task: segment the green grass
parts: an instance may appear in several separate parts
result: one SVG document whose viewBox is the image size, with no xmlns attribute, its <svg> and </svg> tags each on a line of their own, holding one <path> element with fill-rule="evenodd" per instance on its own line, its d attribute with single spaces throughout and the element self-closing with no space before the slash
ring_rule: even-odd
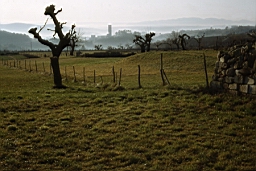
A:
<svg viewBox="0 0 256 171">
<path fill-rule="evenodd" d="M 165 69 L 171 82 L 171 86 L 161 86 L 161 80 L 159 74 L 159 59 L 160 53 L 154 52 L 127 58 L 107 59 L 85 59 L 64 57 L 60 63 L 65 63 L 69 66 L 80 64 L 88 69 L 97 68 L 101 73 L 107 66 L 124 67 L 124 73 L 122 85 L 126 90 L 121 91 L 103 90 L 89 85 L 85 86 L 80 83 L 64 82 L 69 87 L 64 90 L 52 89 L 52 76 L 45 74 L 21 70 L 0 65 L 0 170 L 119 170 L 188 170 L 192 171 L 205 170 L 256 170 L 256 152 L 255 148 L 256 142 L 255 126 L 256 122 L 256 101 L 252 97 L 238 96 L 233 96 L 229 94 L 209 94 L 202 91 L 205 84 L 203 67 L 199 52 L 195 51 L 189 52 L 164 52 Z M 139 64 L 144 67 L 142 78 L 142 89 L 137 89 L 136 71 L 132 70 Z M 215 61 L 215 51 L 209 51 L 207 55 L 209 73 Z M 106 74 L 103 78 L 106 82 L 111 81 L 111 74 Z M 47 58 L 38 60 L 46 62 Z M 130 71 L 126 75 L 125 68 Z"/>
</svg>

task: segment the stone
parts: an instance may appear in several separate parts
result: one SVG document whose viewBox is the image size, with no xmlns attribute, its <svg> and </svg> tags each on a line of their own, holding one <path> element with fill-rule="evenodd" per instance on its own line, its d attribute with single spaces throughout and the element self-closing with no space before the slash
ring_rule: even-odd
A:
<svg viewBox="0 0 256 171">
<path fill-rule="evenodd" d="M 248 88 L 248 93 L 251 94 L 256 95 L 256 85 L 249 85 Z"/>
<path fill-rule="evenodd" d="M 234 83 L 233 84 L 229 84 L 228 88 L 231 90 L 238 90 L 238 84 Z"/>
<path fill-rule="evenodd" d="M 227 55 L 225 55 L 221 57 L 220 57 L 219 61 L 225 63 L 228 61 L 229 57 L 229 55 L 225 54 Z"/>
<path fill-rule="evenodd" d="M 227 83 L 223 83 L 223 88 L 225 89 L 229 89 L 229 84 Z"/>
<path fill-rule="evenodd" d="M 239 91 L 243 93 L 246 93 L 247 95 L 248 91 L 248 85 L 240 85 L 239 87 Z"/>
<path fill-rule="evenodd" d="M 223 69 L 227 69 L 228 65 L 226 64 L 228 63 L 220 62 L 221 63 L 220 67 Z"/>
<path fill-rule="evenodd" d="M 244 84 L 254 85 L 255 83 L 255 79 L 248 77 L 244 77 Z"/>
<path fill-rule="evenodd" d="M 244 78 L 245 77 L 236 75 L 235 77 L 234 75 L 234 82 L 238 84 L 243 84 L 244 80 Z"/>
<path fill-rule="evenodd" d="M 230 68 L 226 70 L 226 75 L 229 77 L 233 77 L 237 74 L 236 73 L 234 68 Z"/>
<path fill-rule="evenodd" d="M 226 76 L 224 80 L 224 82 L 229 84 L 234 83 L 234 77 L 230 77 Z"/>
</svg>

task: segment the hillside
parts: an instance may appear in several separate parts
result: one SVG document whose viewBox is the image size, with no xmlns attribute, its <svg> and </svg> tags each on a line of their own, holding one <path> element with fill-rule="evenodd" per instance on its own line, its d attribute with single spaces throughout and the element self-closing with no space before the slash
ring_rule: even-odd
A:
<svg viewBox="0 0 256 171">
<path fill-rule="evenodd" d="M 36 40 L 31 38 L 27 35 L 26 34 L 14 33 L 9 32 L 0 30 L 0 51 L 3 50 L 19 50 L 31 50 L 31 48 L 34 50 L 43 49 L 47 49 L 46 47 L 42 45 L 37 41 Z"/>
<path fill-rule="evenodd" d="M 103 58 L 99 59 L 91 58 L 78 58 L 62 56 L 60 60 L 61 68 L 65 66 L 71 71 L 71 77 L 64 83 L 69 87 L 65 89 L 52 89 L 52 77 L 47 73 L 43 74 L 40 67 L 43 61 L 48 69 L 49 59 L 45 58 L 31 59 L 31 65 L 36 59 L 39 72 L 32 71 L 28 72 L 23 69 L 12 68 L 0 64 L 0 162 L 0 170 L 40 170 L 97 171 L 101 170 L 136 171 L 149 170 L 147 171 L 175 170 L 180 171 L 227 170 L 251 171 L 256 170 L 256 152 L 255 148 L 256 130 L 256 103 L 254 97 L 240 96 L 235 96 L 223 93 L 211 94 L 204 90 L 205 82 L 202 59 L 200 56 L 202 51 L 153 52 L 132 56 L 128 58 Z M 77 76 L 81 75 L 82 67 L 86 67 L 87 81 L 93 80 L 89 71 L 96 70 L 97 78 L 99 77 L 98 73 L 105 73 L 108 69 L 111 76 L 111 68 L 113 64 L 118 72 L 120 67 L 136 67 L 139 63 L 143 69 L 148 67 L 148 71 L 144 70 L 142 74 L 142 88 L 137 89 L 137 75 L 126 75 L 127 68 L 123 68 L 122 86 L 126 89 L 119 90 L 104 89 L 92 84 L 83 85 L 80 76 L 78 82 L 72 82 L 73 71 L 72 66 L 76 66 Z M 159 72 L 159 57 L 161 53 L 164 55 L 164 67 L 171 82 L 171 86 L 161 86 L 159 73 L 152 74 L 155 70 Z M 217 52 L 211 51 L 206 51 L 209 70 L 213 70 Z M 9 58 L 13 60 L 10 56 L 4 56 L 4 60 Z M 102 80 L 106 81 L 108 77 L 104 75 Z M 20 61 L 23 68 L 24 61 Z"/>
</svg>

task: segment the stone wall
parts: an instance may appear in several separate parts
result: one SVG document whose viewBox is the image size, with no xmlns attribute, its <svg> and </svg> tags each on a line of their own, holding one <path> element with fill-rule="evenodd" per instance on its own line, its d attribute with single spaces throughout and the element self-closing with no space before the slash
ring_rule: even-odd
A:
<svg viewBox="0 0 256 171">
<path fill-rule="evenodd" d="M 211 88 L 225 90 L 238 94 L 242 93 L 245 94 L 249 94 L 256 95 L 256 45 L 255 41 L 253 42 L 248 42 L 242 45 L 237 45 L 230 48 L 226 51 L 222 51 L 218 52 L 217 56 L 217 60 L 215 64 L 214 74 L 212 80 L 210 84 Z"/>
</svg>

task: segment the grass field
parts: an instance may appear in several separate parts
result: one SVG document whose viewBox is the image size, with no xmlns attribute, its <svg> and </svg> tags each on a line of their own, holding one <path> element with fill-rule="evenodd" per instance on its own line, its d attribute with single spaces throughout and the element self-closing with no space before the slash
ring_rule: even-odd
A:
<svg viewBox="0 0 256 171">
<path fill-rule="evenodd" d="M 208 170 L 251 171 L 256 170 L 256 135 L 255 131 L 256 119 L 256 102 L 253 97 L 235 96 L 228 94 L 210 94 L 205 91 L 205 79 L 202 52 L 194 51 L 187 51 L 183 52 L 153 52 L 122 58 L 101 59 L 62 57 L 60 63 L 62 70 L 66 66 L 70 80 L 64 82 L 69 88 L 62 90 L 52 89 L 53 83 L 52 76 L 42 72 L 41 64 L 49 64 L 49 58 L 31 59 L 31 63 L 37 62 L 39 71 L 28 72 L 23 69 L 11 68 L 0 64 L 0 170 L 12 171 L 17 170 L 66 170 L 70 171 L 91 170 L 116 170 L 120 171 L 149 170 L 191 171 Z M 121 67 L 123 72 L 121 85 L 125 89 L 105 89 L 93 86 L 93 70 L 96 70 L 97 82 L 100 82 L 99 75 L 111 87 L 113 65 L 118 72 Z M 171 83 L 171 86 L 162 86 L 159 69 L 160 53 L 164 56 L 164 69 Z M 217 51 L 205 51 L 209 76 L 212 75 Z M 143 88 L 138 89 L 137 78 L 137 65 L 141 65 L 141 81 Z M 87 86 L 81 85 L 83 67 L 86 67 Z M 72 83 L 72 66 L 76 66 L 78 82 Z M 20 56 L 22 66 L 24 59 Z M 4 61 L 11 57 L 3 57 Z M 14 60 L 14 56 L 9 60 Z"/>
</svg>

